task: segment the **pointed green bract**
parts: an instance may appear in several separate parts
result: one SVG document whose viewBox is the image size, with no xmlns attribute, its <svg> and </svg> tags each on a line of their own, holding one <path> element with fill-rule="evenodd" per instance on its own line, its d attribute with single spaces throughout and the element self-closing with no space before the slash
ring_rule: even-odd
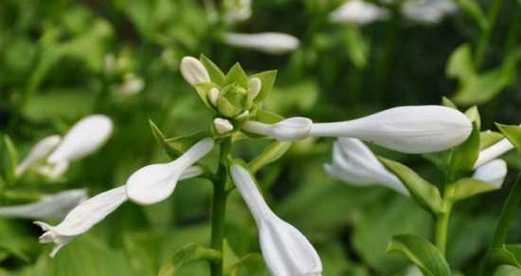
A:
<svg viewBox="0 0 521 276">
<path fill-rule="evenodd" d="M 470 135 L 464 143 L 456 147 L 452 150 L 448 168 L 449 170 L 448 174 L 450 182 L 473 170 L 476 161 L 479 155 L 480 145 L 480 133 L 475 123 L 473 125 L 473 129 Z"/>
<path fill-rule="evenodd" d="M 199 59 L 204 66 L 207 70 L 210 76 L 210 79 L 215 83 L 220 86 L 224 86 L 225 76 L 221 69 L 207 57 L 205 55 L 201 55 Z"/>
<path fill-rule="evenodd" d="M 521 126 L 513 125 L 505 125 L 497 123 L 496 124 L 497 126 L 505 137 L 519 150 L 521 150 Z"/>
<path fill-rule="evenodd" d="M 454 202 L 469 198 L 475 195 L 488 192 L 499 189 L 499 187 L 494 186 L 489 183 L 485 182 L 472 178 L 463 178 L 450 185 L 449 185 L 447 194 L 450 200 Z"/>
<path fill-rule="evenodd" d="M 242 87 L 246 89 L 248 88 L 248 77 L 247 75 L 239 63 L 235 63 L 231 68 L 226 75 L 225 79 L 224 84 L 225 85 L 236 83 Z"/>
<path fill-rule="evenodd" d="M 498 142 L 505 137 L 500 133 L 492 131 L 484 131 L 480 133 L 480 150 L 482 150 Z"/>
</svg>

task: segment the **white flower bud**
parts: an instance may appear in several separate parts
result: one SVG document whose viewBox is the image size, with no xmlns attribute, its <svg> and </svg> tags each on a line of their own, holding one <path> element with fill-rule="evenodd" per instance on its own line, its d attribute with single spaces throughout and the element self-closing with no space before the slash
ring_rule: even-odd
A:
<svg viewBox="0 0 521 276">
<path fill-rule="evenodd" d="M 211 82 L 210 77 L 208 72 L 202 63 L 197 59 L 193 57 L 187 56 L 182 59 L 180 65 L 180 69 L 181 73 L 184 78 L 190 85 L 194 86 L 198 84 Z"/>
<path fill-rule="evenodd" d="M 26 171 L 38 163 L 46 158 L 57 146 L 61 142 L 61 137 L 58 135 L 53 135 L 45 138 L 40 141 L 33 147 L 25 158 L 16 168 L 15 172 L 17 176 L 21 175 Z"/>
<path fill-rule="evenodd" d="M 231 167 L 231 173 L 233 181 L 252 214 L 257 225 L 262 254 L 268 268 L 272 275 L 291 276 L 296 275 L 319 276 L 322 272 L 322 264 L 319 256 L 311 244 L 302 234 L 299 230 L 276 216 L 268 206 L 262 197 L 250 173 L 244 168 L 236 164 Z"/>
<path fill-rule="evenodd" d="M 381 164 L 373 153 L 364 143 L 357 139 L 351 138 L 339 138 L 335 143 L 333 149 L 333 164 L 325 164 L 325 169 L 328 174 L 334 177 L 350 184 L 363 186 L 372 185 L 381 185 L 387 187 L 405 195 L 410 195 L 405 186 L 395 175 L 390 172 Z"/>
<path fill-rule="evenodd" d="M 226 11 L 224 16 L 226 21 L 232 23 L 237 22 L 244 21 L 251 17 L 252 12 L 251 7 L 251 0 L 228 0 L 224 2 L 224 6 Z"/>
<path fill-rule="evenodd" d="M 73 208 L 83 201 L 87 199 L 87 193 L 85 189 L 77 189 L 75 190 L 70 190 L 50 195 L 43 196 L 39 201 L 33 203 L 10 206 L 0 207 L 0 216 L 4 217 L 34 219 L 61 219 Z"/>
<path fill-rule="evenodd" d="M 217 102 L 220 94 L 220 91 L 216 88 L 211 88 L 208 95 L 208 99 L 213 106 L 217 106 Z"/>
<path fill-rule="evenodd" d="M 271 54 L 282 54 L 293 51 L 297 49 L 299 45 L 299 40 L 295 37 L 288 34 L 280 33 L 273 33 L 268 32 L 264 33 L 249 34 L 235 33 L 226 33 L 223 39 L 226 44 L 233 46 L 252 49 Z"/>
<path fill-rule="evenodd" d="M 371 3 L 361 0 L 352 0 L 348 1 L 330 14 L 329 18 L 331 22 L 340 23 L 350 23 L 354 24 L 363 25 L 371 23 L 378 20 L 387 18 L 389 13 L 384 9 L 377 6 Z"/>
<path fill-rule="evenodd" d="M 289 140 L 296 140 L 306 138 L 309 134 L 313 123 L 310 119 L 303 117 L 294 117 L 285 119 L 275 124 L 267 124 L 256 121 L 249 121 L 245 122 L 242 126 L 243 129 L 249 132 L 261 135 L 266 135 L 282 141 Z"/>
<path fill-rule="evenodd" d="M 422 153 L 442 151 L 460 144 L 465 141 L 472 131 L 472 124 L 464 114 L 454 109 L 441 106 L 403 106 L 390 109 L 359 119 L 349 121 L 332 123 L 314 123 L 310 132 L 310 136 L 343 137 L 351 137 L 374 143 L 390 149 L 406 153 Z"/>
<path fill-rule="evenodd" d="M 507 173 L 507 167 L 506 162 L 500 159 L 496 159 L 481 166 L 476 169 L 473 175 L 473 178 L 490 184 L 497 188 L 501 187 L 503 183 Z"/>
<path fill-rule="evenodd" d="M 402 14 L 410 20 L 428 24 L 434 24 L 440 22 L 445 16 L 453 13 L 457 11 L 457 4 L 452 0 L 424 0 L 422 1 L 405 1 L 402 7 Z"/>
<path fill-rule="evenodd" d="M 198 142 L 177 159 L 168 163 L 160 164 L 154 164 L 143 167 L 132 174 L 128 179 L 126 185 L 126 189 L 129 199 L 139 204 L 146 205 L 157 203 L 169 197 L 173 192 L 183 172 L 210 152 L 214 145 L 214 141 L 210 138 L 205 138 Z"/>
<path fill-rule="evenodd" d="M 260 79 L 256 77 L 253 78 L 249 80 L 248 97 L 253 100 L 254 99 L 257 97 L 260 92 L 262 87 L 262 83 Z"/>
<path fill-rule="evenodd" d="M 510 142 L 508 139 L 504 138 L 498 142 L 493 145 L 488 147 L 480 152 L 477 160 L 474 166 L 474 168 L 476 168 L 494 159 L 495 159 L 509 151 L 513 149 L 514 147 Z"/>
<path fill-rule="evenodd" d="M 227 119 L 219 118 L 215 118 L 213 122 L 216 130 L 219 134 L 224 134 L 229 132 L 233 130 L 233 125 Z"/>
<path fill-rule="evenodd" d="M 133 74 L 127 74 L 125 77 L 124 81 L 121 85 L 117 86 L 117 91 L 121 94 L 126 96 L 133 95 L 134 95 L 140 92 L 144 89 L 145 83 L 143 79 Z"/>
</svg>

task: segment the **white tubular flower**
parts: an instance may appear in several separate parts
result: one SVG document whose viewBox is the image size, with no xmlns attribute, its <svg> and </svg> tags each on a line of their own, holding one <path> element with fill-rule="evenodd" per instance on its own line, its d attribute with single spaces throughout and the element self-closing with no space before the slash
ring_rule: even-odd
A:
<svg viewBox="0 0 521 276">
<path fill-rule="evenodd" d="M 0 207 L 0 216 L 14 218 L 37 219 L 61 219 L 73 208 L 83 201 L 87 199 L 87 193 L 85 189 L 76 189 L 62 192 L 55 194 L 43 196 L 40 200 L 34 203 L 25 204 L 12 206 Z"/>
<path fill-rule="evenodd" d="M 457 11 L 457 4 L 452 0 L 408 0 L 403 4 L 402 11 L 405 17 L 413 21 L 429 24 L 434 24 L 440 22 L 445 16 L 453 13 Z"/>
<path fill-rule="evenodd" d="M 258 227 L 260 243 L 263 257 L 272 275 L 283 276 L 320 276 L 322 272 L 322 264 L 319 256 L 309 241 L 303 236 L 301 232 L 291 225 L 276 216 L 268 206 L 262 197 L 252 177 L 246 169 L 239 165 L 235 164 L 231 169 L 232 178 L 243 199 L 246 203 L 254 218 Z"/>
<path fill-rule="evenodd" d="M 47 158 L 47 162 L 54 167 L 49 170 L 49 176 L 58 176 L 62 174 L 68 166 L 70 162 L 81 159 L 90 154 L 98 150 L 108 139 L 112 133 L 113 125 L 111 119 L 104 115 L 91 115 L 82 119 L 74 125 L 64 137 L 61 143 L 51 155 Z"/>
<path fill-rule="evenodd" d="M 247 48 L 271 54 L 282 54 L 293 51 L 299 47 L 299 40 L 295 37 L 291 35 L 283 33 L 266 32 L 264 33 L 247 34 L 241 33 L 226 33 L 223 38 L 224 42 L 229 45 L 238 47 Z"/>
<path fill-rule="evenodd" d="M 210 138 L 205 138 L 198 142 L 177 159 L 168 163 L 160 164 L 154 164 L 143 167 L 132 174 L 128 179 L 126 185 L 126 189 L 129 199 L 139 204 L 146 205 L 157 203 L 169 197 L 173 192 L 179 179 L 184 171 L 202 158 L 210 152 L 214 145 L 214 141 Z"/>
<path fill-rule="evenodd" d="M 219 134 L 224 134 L 229 132 L 233 130 L 234 127 L 233 126 L 230 122 L 229 120 L 221 118 L 215 118 L 213 122 L 216 130 Z"/>
<path fill-rule="evenodd" d="M 368 24 L 378 20 L 388 18 L 388 12 L 384 9 L 377 6 L 371 3 L 366 2 L 362 0 L 350 0 L 332 12 L 329 16 L 330 22 L 341 23 L 349 23 L 353 24 L 362 25 Z"/>
<path fill-rule="evenodd" d="M 180 71 L 185 80 L 191 85 L 194 86 L 198 84 L 211 82 L 210 77 L 208 72 L 202 63 L 197 59 L 193 57 L 188 56 L 182 58 L 180 65 Z"/>
<path fill-rule="evenodd" d="M 243 129 L 249 132 L 256 134 L 269 136 L 281 141 L 290 140 L 295 140 L 302 139 L 308 137 L 310 132 L 312 128 L 313 123 L 310 119 L 303 117 L 293 117 L 291 118 L 285 119 L 275 124 L 266 124 L 261 122 L 255 121 L 249 121 L 245 122 L 242 126 Z"/>
<path fill-rule="evenodd" d="M 390 149 L 406 153 L 424 153 L 441 151 L 457 145 L 465 141 L 472 131 L 472 124 L 464 114 L 454 109 L 441 106 L 403 106 L 385 110 L 369 116 L 349 121 L 330 123 L 313 123 L 310 133 L 311 136 L 336 137 L 351 137 L 374 143 Z"/>
<path fill-rule="evenodd" d="M 390 172 L 381 164 L 373 153 L 364 143 L 357 139 L 351 138 L 339 138 L 335 143 L 333 147 L 333 160 L 332 164 L 325 164 L 324 167 L 327 173 L 331 176 L 354 185 L 366 186 L 371 185 L 381 185 L 394 190 L 404 195 L 409 195 L 409 193 L 404 185 L 395 175 Z"/>
<path fill-rule="evenodd" d="M 490 184 L 497 188 L 501 187 L 503 183 L 507 173 L 507 167 L 506 162 L 500 159 L 496 159 L 477 168 L 473 174 L 473 178 Z"/>
<path fill-rule="evenodd" d="M 38 163 L 46 158 L 57 146 L 61 142 L 61 137 L 58 135 L 53 135 L 45 138 L 40 141 L 33 147 L 25 158 L 16 168 L 15 172 L 16 176 L 19 176 Z"/>
<path fill-rule="evenodd" d="M 59 250 L 77 236 L 83 234 L 104 218 L 115 210 L 123 203 L 127 200 L 127 197 L 124 186 L 121 186 L 97 195 L 83 202 L 72 210 L 61 223 L 55 226 L 52 226 L 43 222 L 34 222 L 38 225 L 45 231 L 39 238 L 40 243 L 55 243 L 55 246 L 50 255 L 53 258 Z"/>
<path fill-rule="evenodd" d="M 480 152 L 477 160 L 474 166 L 474 168 L 476 168 L 494 159 L 495 159 L 509 151 L 513 149 L 514 147 L 510 142 L 508 139 L 505 138 L 491 146 L 481 151 Z"/>
</svg>

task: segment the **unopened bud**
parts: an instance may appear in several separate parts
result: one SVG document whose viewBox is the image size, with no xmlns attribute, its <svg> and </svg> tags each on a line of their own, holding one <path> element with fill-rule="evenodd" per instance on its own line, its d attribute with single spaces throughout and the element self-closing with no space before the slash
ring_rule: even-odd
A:
<svg viewBox="0 0 521 276">
<path fill-rule="evenodd" d="M 229 132 L 233 130 L 233 125 L 228 120 L 221 118 L 215 118 L 214 121 L 214 126 L 216 130 L 219 134 L 224 134 Z"/>
<path fill-rule="evenodd" d="M 208 93 L 208 98 L 210 102 L 213 106 L 217 106 L 217 103 L 220 92 L 217 88 L 212 88 Z"/>
<path fill-rule="evenodd" d="M 257 97 L 260 92 L 262 87 L 262 83 L 260 79 L 256 77 L 249 80 L 249 82 L 248 97 L 253 100 L 254 99 Z"/>
</svg>

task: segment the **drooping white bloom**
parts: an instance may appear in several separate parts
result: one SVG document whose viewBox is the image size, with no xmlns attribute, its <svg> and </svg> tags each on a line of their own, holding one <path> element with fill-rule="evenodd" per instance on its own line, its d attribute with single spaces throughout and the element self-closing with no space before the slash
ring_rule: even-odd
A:
<svg viewBox="0 0 521 276">
<path fill-rule="evenodd" d="M 213 122 L 216 130 L 219 134 L 224 134 L 229 132 L 233 130 L 233 126 L 230 121 L 226 120 L 228 119 L 219 118 L 215 118 Z"/>
<path fill-rule="evenodd" d="M 339 138 L 335 143 L 333 147 L 333 162 L 330 164 L 325 164 L 324 168 L 329 175 L 354 185 L 366 186 L 367 185 L 383 185 L 400 193 L 406 195 L 410 195 L 404 184 L 392 173 L 387 170 L 380 162 L 369 148 L 360 140 L 352 138 Z"/>
<path fill-rule="evenodd" d="M 275 215 L 265 202 L 252 177 L 246 169 L 239 165 L 233 164 L 231 170 L 232 178 L 243 199 L 246 203 L 254 218 L 259 232 L 259 238 L 263 257 L 272 275 L 283 276 L 319 276 L 322 272 L 322 266 L 320 258 L 310 242 L 304 237 L 300 231 Z"/>
<path fill-rule="evenodd" d="M 197 59 L 193 57 L 187 56 L 182 59 L 180 65 L 180 71 L 185 80 L 191 85 L 193 86 L 198 84 L 210 82 L 210 77 L 208 72 L 202 63 Z"/>
<path fill-rule="evenodd" d="M 409 0 L 405 1 L 402 7 L 402 12 L 404 16 L 413 21 L 423 23 L 432 24 L 440 22 L 445 16 L 453 13 L 457 11 L 457 4 L 452 0 Z"/>
<path fill-rule="evenodd" d="M 311 136 L 342 137 L 351 137 L 374 143 L 387 148 L 406 153 L 423 153 L 441 151 L 457 145 L 465 141 L 472 131 L 472 124 L 464 114 L 454 109 L 441 106 L 403 106 L 389 109 L 362 118 L 349 121 L 330 123 L 313 123 L 310 133 Z"/>
<path fill-rule="evenodd" d="M 491 146 L 481 151 L 480 152 L 477 160 L 474 166 L 476 168 L 494 159 L 495 159 L 509 151 L 513 149 L 514 147 L 511 142 L 507 139 L 505 138 Z"/>
<path fill-rule="evenodd" d="M 210 138 L 205 138 L 198 142 L 177 159 L 168 163 L 160 164 L 154 164 L 143 167 L 132 174 L 128 179 L 126 183 L 126 189 L 129 199 L 139 204 L 146 205 L 157 203 L 169 197 L 173 192 L 179 179 L 183 172 L 210 152 L 214 145 L 214 141 Z"/>
<path fill-rule="evenodd" d="M 371 3 L 361 0 L 350 0 L 332 12 L 329 16 L 330 22 L 341 23 L 350 23 L 354 24 L 363 25 L 371 23 L 378 20 L 388 18 L 388 12 L 384 9 L 377 6 Z"/>
<path fill-rule="evenodd" d="M 506 162 L 500 159 L 496 159 L 478 167 L 473 174 L 473 178 L 485 182 L 489 183 L 497 188 L 501 187 L 503 183 L 507 173 L 507 167 Z"/>
<path fill-rule="evenodd" d="M 56 149 L 47 157 L 47 163 L 51 165 L 51 168 L 47 171 L 49 176 L 54 177 L 61 175 L 72 161 L 78 160 L 98 150 L 108 139 L 112 133 L 113 125 L 111 119 L 104 115 L 91 115 L 82 119 L 73 126 L 64 137 L 62 141 Z"/>
<path fill-rule="evenodd" d="M 4 217 L 34 219 L 61 219 L 72 209 L 87 198 L 87 193 L 85 189 L 76 189 L 62 192 L 55 194 L 43 196 L 39 201 L 32 203 L 10 206 L 0 207 L 0 216 Z"/>
<path fill-rule="evenodd" d="M 271 54 L 282 54 L 293 51 L 298 48 L 299 44 L 299 40 L 295 37 L 291 35 L 283 33 L 269 32 L 263 33 L 248 34 L 244 33 L 228 33 L 224 34 L 223 41 L 227 44 L 233 46 L 252 49 Z"/>
<path fill-rule="evenodd" d="M 225 13 L 224 17 L 226 21 L 231 23 L 236 22 L 244 21 L 250 18 L 252 13 L 251 4 L 251 0 L 225 0 L 224 3 L 225 9 Z"/>
<path fill-rule="evenodd" d="M 285 140 L 295 140 L 302 139 L 308 137 L 310 132 L 312 128 L 313 123 L 310 119 L 303 117 L 293 117 L 281 121 L 275 124 L 268 124 L 256 121 L 248 121 L 243 124 L 242 128 L 247 131 L 256 134 L 270 136 L 278 140 L 284 141 Z"/>
<path fill-rule="evenodd" d="M 30 168 L 46 158 L 56 147 L 60 142 L 62 138 L 58 135 L 53 135 L 45 138 L 40 141 L 33 147 L 25 158 L 16 168 L 15 172 L 16 176 L 20 176 Z"/>
</svg>

